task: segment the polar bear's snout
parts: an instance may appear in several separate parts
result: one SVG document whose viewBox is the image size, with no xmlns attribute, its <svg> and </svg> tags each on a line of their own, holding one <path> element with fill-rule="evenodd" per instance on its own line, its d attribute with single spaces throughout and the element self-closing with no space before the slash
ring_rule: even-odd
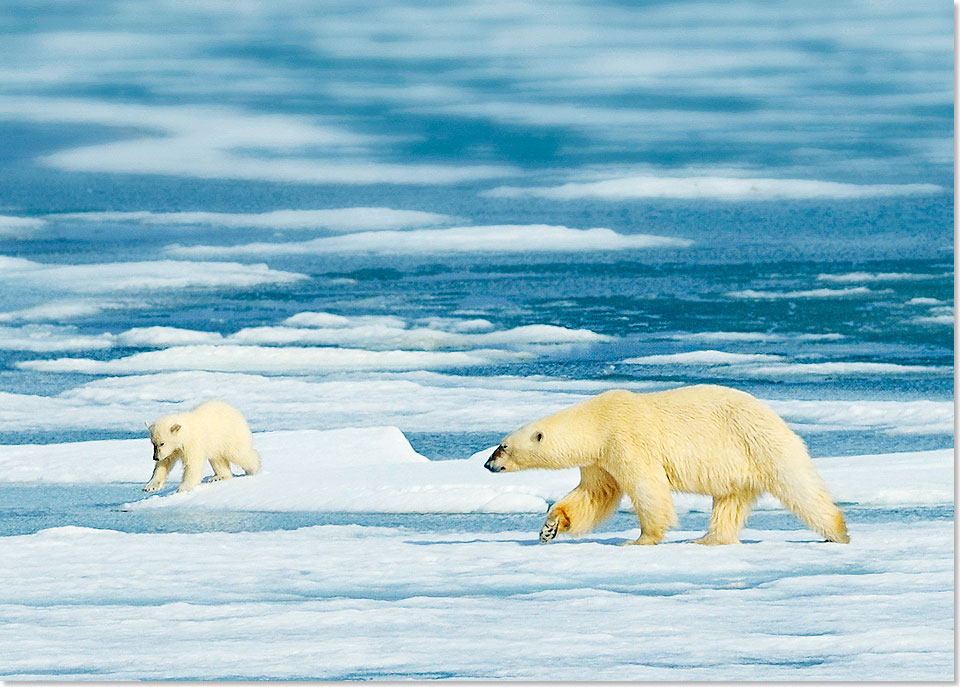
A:
<svg viewBox="0 0 960 687">
<path fill-rule="evenodd" d="M 505 447 L 500 444 L 494 451 L 483 466 L 490 471 L 496 473 L 504 470 L 505 468 L 496 461 L 502 456 L 505 451 Z"/>
</svg>

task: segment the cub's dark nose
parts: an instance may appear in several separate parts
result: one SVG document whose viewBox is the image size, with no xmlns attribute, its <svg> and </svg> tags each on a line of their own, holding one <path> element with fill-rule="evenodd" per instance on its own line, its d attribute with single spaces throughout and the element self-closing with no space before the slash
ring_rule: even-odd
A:
<svg viewBox="0 0 960 687">
<path fill-rule="evenodd" d="M 503 467 L 496 464 L 496 460 L 503 453 L 503 446 L 498 446 L 485 463 L 484 467 L 490 471 L 495 473 L 503 470 Z"/>
</svg>

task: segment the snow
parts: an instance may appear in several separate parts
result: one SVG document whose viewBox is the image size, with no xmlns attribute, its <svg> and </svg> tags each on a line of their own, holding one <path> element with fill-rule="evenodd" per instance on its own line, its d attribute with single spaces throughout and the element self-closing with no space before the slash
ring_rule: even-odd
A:
<svg viewBox="0 0 960 687">
<path fill-rule="evenodd" d="M 637 198 L 672 198 L 728 200 L 771 200 L 825 198 L 862 198 L 907 195 L 928 195 L 945 192 L 944 188 L 930 184 L 871 184 L 863 185 L 803 179 L 745 178 L 708 176 L 696 177 L 673 177 L 633 176 L 590 182 L 573 182 L 553 187 L 500 187 L 487 192 L 487 196 L 507 198 L 535 197 L 566 201 L 584 199 L 621 200 Z"/>
<path fill-rule="evenodd" d="M 680 530 L 656 547 L 621 547 L 612 545 L 637 535 L 631 530 L 542 546 L 535 544 L 535 532 L 418 532 L 398 527 L 321 526 L 254 533 L 144 534 L 66 527 L 3 539 L 6 577 L 0 596 L 0 677 L 6 680 L 95 679 L 99 680 L 208 679 L 420 679 L 435 678 L 541 680 L 950 680 L 953 668 L 953 521 L 910 522 L 908 536 L 892 536 L 890 523 L 855 524 L 850 545 L 824 544 L 807 531 L 743 531 L 744 545 L 708 548 L 682 543 L 700 533 Z"/>
<path fill-rule="evenodd" d="M 644 234 L 620 234 L 606 228 L 576 229 L 563 226 L 541 225 L 494 225 L 396 231 L 373 231 L 295 242 L 264 242 L 233 246 L 195 245 L 191 246 L 171 245 L 166 251 L 174 256 L 213 257 L 236 255 L 269 255 L 343 253 L 403 254 L 497 253 L 608 251 L 628 249 L 669 248 L 686 248 L 692 243 L 685 239 Z"/>
<path fill-rule="evenodd" d="M 371 512 L 418 513 L 545 512 L 548 503 L 559 499 L 580 481 L 577 469 L 493 474 L 482 468 L 494 447 L 486 447 L 467 458 L 431 462 L 414 451 L 401 431 L 393 427 L 364 427 L 322 431 L 303 430 L 257 433 L 254 442 L 263 459 L 263 469 L 258 475 L 205 484 L 188 493 L 154 495 L 126 505 L 130 509 L 166 507 L 266 511 Z M 952 450 L 925 452 L 815 459 L 819 470 L 838 501 L 876 505 L 945 504 L 953 502 Z M 148 438 L 59 444 L 0 446 L 0 481 L 53 483 L 100 482 L 147 482 L 153 467 Z M 708 497 L 678 493 L 674 498 L 679 511 L 709 509 Z M 777 508 L 777 500 L 765 495 L 758 503 L 758 508 Z M 174 469 L 167 491 L 179 480 L 180 466 Z M 205 475 L 213 475 L 208 464 Z"/>
</svg>

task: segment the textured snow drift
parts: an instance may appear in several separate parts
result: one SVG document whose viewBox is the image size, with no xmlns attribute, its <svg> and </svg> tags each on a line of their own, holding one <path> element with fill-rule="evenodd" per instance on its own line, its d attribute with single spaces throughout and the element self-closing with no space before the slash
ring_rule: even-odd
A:
<svg viewBox="0 0 960 687">
<path fill-rule="evenodd" d="M 0 595 L 0 677 L 7 680 L 93 679 L 423 679 L 434 678 L 558 680 L 949 680 L 953 670 L 953 521 L 910 522 L 908 533 L 887 523 L 856 525 L 849 545 L 825 544 L 806 531 L 744 531 L 744 545 L 707 548 L 681 542 L 700 533 L 676 530 L 657 547 L 622 547 L 611 545 L 637 535 L 635 530 L 538 547 L 532 533 L 415 532 L 399 528 L 328 526 L 255 533 L 145 534 L 63 527 L 3 539 L 4 565 L 18 574 L 6 577 Z"/>
<path fill-rule="evenodd" d="M 415 453 L 400 430 L 386 426 L 322 431 L 304 430 L 256 434 L 255 443 L 263 458 L 263 471 L 258 475 L 205 484 L 188 493 L 155 495 L 127 505 L 131 508 L 180 507 L 233 510 L 462 513 L 469 512 L 541 512 L 576 485 L 580 474 L 576 469 L 493 474 L 481 467 L 494 447 L 486 448 L 465 460 L 431 461 Z M 877 505 L 940 504 L 952 502 L 952 450 L 815 459 L 835 498 L 843 502 Z M 25 445 L 0 447 L 0 477 L 3 481 L 76 482 L 147 482 L 153 468 L 149 441 L 145 439 L 69 443 L 49 446 Z M 678 509 L 709 509 L 709 499 L 700 495 L 675 495 Z M 779 507 L 775 499 L 766 495 L 757 503 L 760 508 Z M 181 467 L 174 469 L 168 491 L 178 483 Z"/>
</svg>

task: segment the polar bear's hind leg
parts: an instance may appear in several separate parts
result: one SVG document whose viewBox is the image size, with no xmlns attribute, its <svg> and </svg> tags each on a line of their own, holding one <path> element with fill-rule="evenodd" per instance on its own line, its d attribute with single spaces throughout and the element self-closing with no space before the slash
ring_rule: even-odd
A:
<svg viewBox="0 0 960 687">
<path fill-rule="evenodd" d="M 223 457 L 211 459 L 210 462 L 215 474 L 211 481 L 218 481 L 230 479 L 232 476 L 228 460 Z"/>
<path fill-rule="evenodd" d="M 739 542 L 739 533 L 746 521 L 757 495 L 753 492 L 745 491 L 713 498 L 713 506 L 707 535 L 693 541 L 698 544 L 713 545 L 734 544 Z"/>
</svg>

